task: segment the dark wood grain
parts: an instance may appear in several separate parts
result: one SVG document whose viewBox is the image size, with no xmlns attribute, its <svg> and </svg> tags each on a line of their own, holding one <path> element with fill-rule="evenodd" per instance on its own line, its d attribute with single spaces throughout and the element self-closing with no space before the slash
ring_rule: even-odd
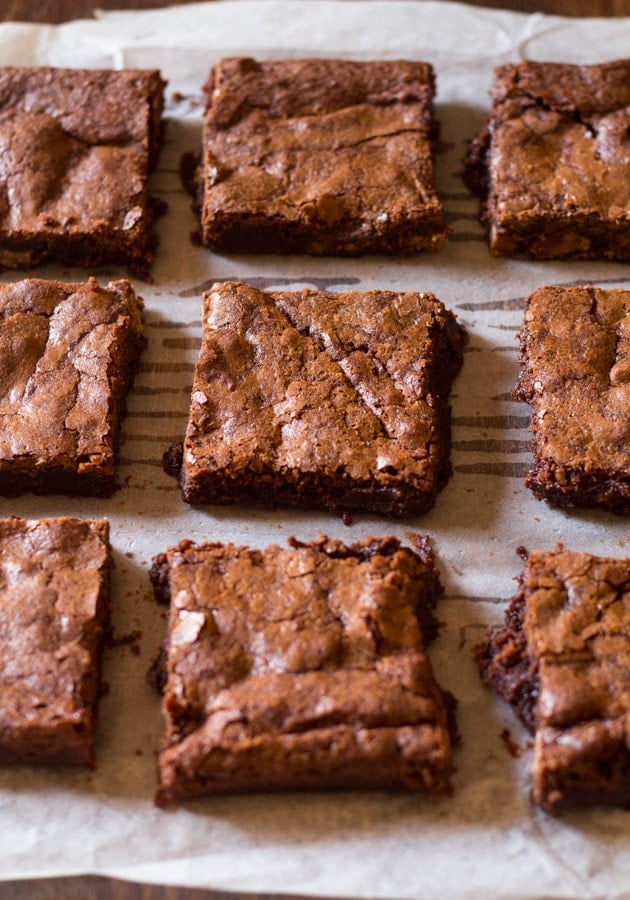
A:
<svg viewBox="0 0 630 900">
<path fill-rule="evenodd" d="M 58 23 L 81 17 L 91 17 L 94 8 L 110 9 L 149 9 L 173 5 L 171 0 L 99 0 L 0 0 L 0 21 L 20 21 Z M 630 0 L 541 0 L 479 0 L 465 0 L 471 5 L 490 8 L 503 8 L 523 12 L 542 12 L 568 16 L 591 17 L 630 16 Z"/>
</svg>

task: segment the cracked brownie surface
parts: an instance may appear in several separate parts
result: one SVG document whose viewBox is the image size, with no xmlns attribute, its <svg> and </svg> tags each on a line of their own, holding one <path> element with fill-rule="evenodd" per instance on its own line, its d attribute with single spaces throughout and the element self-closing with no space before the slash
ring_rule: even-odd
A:
<svg viewBox="0 0 630 900">
<path fill-rule="evenodd" d="M 504 628 L 489 631 L 478 652 L 483 679 L 508 701 L 535 736 L 533 771 L 533 799 L 551 812 L 566 806 L 600 804 L 630 807 L 630 560 L 598 557 L 583 553 L 574 553 L 560 545 L 553 551 L 532 552 L 520 577 L 520 590 L 510 603 Z"/>
<path fill-rule="evenodd" d="M 212 71 L 206 86 L 206 113 L 203 137 L 203 151 L 198 183 L 203 242 L 216 250 L 242 252 L 305 253 L 320 255 L 351 256 L 367 253 L 411 254 L 424 249 L 438 249 L 448 237 L 442 207 L 435 191 L 432 146 L 437 129 L 432 112 L 434 77 L 430 64 L 398 61 L 360 62 L 315 59 L 263 62 L 238 58 L 222 60 Z"/>
<path fill-rule="evenodd" d="M 482 197 L 483 216 L 488 232 L 491 252 L 496 255 L 524 255 L 542 259 L 559 257 L 630 259 L 630 59 L 598 65 L 583 66 L 554 63 L 527 62 L 497 67 L 491 92 L 492 108 L 487 129 L 472 143 L 467 162 L 467 183 Z"/>
<path fill-rule="evenodd" d="M 0 520 L 0 763 L 23 763 L 93 765 L 93 743 L 100 681 L 100 656 L 108 615 L 108 593 L 110 558 L 108 522 L 66 518 L 35 520 L 14 518 Z"/>
<path fill-rule="evenodd" d="M 104 289 L 93 279 L 85 283 L 64 283 L 30 279 L 0 286 L 0 493 L 10 495 L 27 491 L 105 496 L 115 491 L 115 463 L 120 421 L 138 357 L 145 344 L 142 334 L 141 302 L 127 281 L 112 282 Z"/>
<path fill-rule="evenodd" d="M 137 274 L 146 274 L 156 242 L 151 229 L 154 206 L 147 192 L 147 174 L 156 162 L 160 144 L 163 82 L 157 71 L 122 71 L 0 67 L 0 265 L 11 267 L 31 266 L 49 259 L 73 265 L 91 266 L 107 261 L 127 262 Z"/>
<path fill-rule="evenodd" d="M 432 506 L 437 492 L 449 476 L 450 410 L 447 400 L 452 378 L 461 365 L 463 334 L 453 315 L 429 293 L 355 292 L 332 294 L 310 290 L 272 293 L 234 282 L 216 284 L 203 298 L 203 340 L 194 376 L 190 415 L 179 472 L 184 500 L 191 502 L 278 504 L 346 510 L 361 509 L 395 515 L 424 511 Z M 180 463 L 174 452 L 166 466 L 175 473 Z"/>
<path fill-rule="evenodd" d="M 603 290 L 589 286 L 574 287 L 544 286 L 527 299 L 521 338 L 521 356 L 523 367 L 516 390 L 516 397 L 530 404 L 535 463 L 526 482 L 537 497 L 563 507 L 604 507 L 626 516 L 630 511 L 630 291 L 618 289 Z"/>
<path fill-rule="evenodd" d="M 154 558 L 151 574 L 158 600 L 170 603 L 168 633 L 160 665 L 166 733 L 159 754 L 159 803 L 219 792 L 311 788 L 408 788 L 439 796 L 446 795 L 451 767 L 449 703 L 436 684 L 424 648 L 437 631 L 432 611 L 441 588 L 428 547 L 415 551 L 402 547 L 394 537 L 370 538 L 348 546 L 322 537 L 306 545 L 292 539 L 289 550 L 273 545 L 261 550 L 214 543 L 198 545 L 187 541 Z"/>
</svg>

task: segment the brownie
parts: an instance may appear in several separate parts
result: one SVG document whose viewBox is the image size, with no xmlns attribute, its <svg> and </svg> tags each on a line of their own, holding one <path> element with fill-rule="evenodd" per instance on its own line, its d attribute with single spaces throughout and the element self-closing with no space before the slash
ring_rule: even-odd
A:
<svg viewBox="0 0 630 900">
<path fill-rule="evenodd" d="M 179 475 L 184 499 L 189 503 L 234 503 L 315 507 L 341 511 L 362 510 L 393 515 L 411 514 L 428 510 L 450 474 L 450 409 L 447 400 L 452 378 L 461 365 L 463 334 L 453 315 L 430 293 L 352 292 L 335 294 L 308 290 L 293 292 L 263 292 L 243 283 L 221 282 L 203 296 L 203 339 L 193 381 L 190 416 L 182 454 L 173 447 L 166 458 L 167 471 Z"/>
<path fill-rule="evenodd" d="M 590 286 L 569 287 L 544 286 L 527 299 L 524 324 L 521 334 L 522 369 L 515 396 L 531 405 L 534 464 L 526 482 L 537 497 L 560 507 L 602 507 L 623 515 L 630 512 L 630 291 L 617 289 L 603 290 Z"/>
<path fill-rule="evenodd" d="M 630 260 L 630 140 L 630 59 L 595 65 L 574 65 L 531 61 L 496 67 L 491 93 L 492 107 L 486 130 L 472 143 L 466 164 L 468 185 L 482 197 L 482 217 L 487 227 L 491 252 L 498 256 L 528 256 L 541 259 L 567 257 Z"/>
<path fill-rule="evenodd" d="M 555 550 L 531 552 L 520 576 L 520 590 L 511 601 L 503 628 L 489 631 L 478 652 L 482 676 L 513 708 L 528 728 L 535 733 L 533 768 L 533 800 L 552 813 L 565 807 L 580 805 L 609 805 L 630 808 L 630 559 L 605 558 L 569 551 L 559 544 Z"/>
<path fill-rule="evenodd" d="M 30 279 L 0 286 L 0 494 L 13 495 L 26 491 L 102 496 L 110 495 L 116 488 L 115 465 L 121 418 L 137 361 L 144 344 L 141 314 L 142 302 L 127 281 L 116 281 L 103 288 L 93 278 L 85 283 L 67 283 Z"/>
<path fill-rule="evenodd" d="M 349 546 L 322 536 L 309 544 L 290 539 L 290 549 L 272 545 L 261 551 L 231 544 L 183 542 L 154 559 L 151 575 L 158 600 L 170 603 L 168 630 L 162 662 L 163 708 L 167 728 L 159 754 L 159 804 L 213 793 L 292 789 L 383 788 L 421 790 L 436 798 L 450 793 L 452 702 L 437 686 L 424 647 L 438 630 L 432 611 L 441 588 L 429 546 L 406 549 L 393 537 L 369 538 Z"/>
<path fill-rule="evenodd" d="M 107 262 L 128 263 L 134 273 L 145 275 L 152 260 L 156 239 L 150 227 L 156 206 L 147 193 L 147 174 L 156 163 L 160 144 L 163 83 L 158 71 L 122 71 L 0 67 L 0 265 L 8 267 L 32 266 L 47 260 L 88 267 Z"/>
<path fill-rule="evenodd" d="M 93 765 L 93 745 L 100 681 L 100 659 L 104 633 L 107 626 L 110 555 L 108 522 L 65 518 L 36 520 L 0 519 L 0 763 L 17 763 Z"/>
<path fill-rule="evenodd" d="M 432 108 L 435 75 L 428 63 L 396 61 L 361 62 L 315 59 L 258 62 L 247 57 L 221 60 L 211 72 L 205 88 L 206 104 L 202 158 L 195 189 L 201 209 L 201 241 L 215 250 L 254 253 L 306 253 L 316 255 L 353 256 L 368 253 L 407 254 L 440 248 L 449 233 L 434 185 L 433 144 L 437 131 Z"/>
</svg>

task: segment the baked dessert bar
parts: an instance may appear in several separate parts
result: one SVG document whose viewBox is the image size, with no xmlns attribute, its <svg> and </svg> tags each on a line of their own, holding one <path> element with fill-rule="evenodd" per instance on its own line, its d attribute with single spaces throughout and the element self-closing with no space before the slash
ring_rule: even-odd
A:
<svg viewBox="0 0 630 900">
<path fill-rule="evenodd" d="M 13 495 L 25 491 L 103 496 L 110 495 L 116 488 L 115 459 L 125 401 L 144 342 L 141 314 L 142 303 L 127 281 L 116 281 L 103 288 L 93 278 L 85 283 L 67 283 L 30 279 L 0 286 L 0 494 Z"/>
<path fill-rule="evenodd" d="M 535 732 L 533 771 L 533 800 L 552 813 L 568 806 L 602 804 L 630 808 L 630 559 L 601 558 L 584 553 L 574 553 L 559 545 L 552 551 L 531 552 L 520 578 L 520 589 L 510 603 L 503 628 L 489 631 L 478 652 L 483 679 L 509 703 L 531 732 Z"/>
<path fill-rule="evenodd" d="M 569 257 L 630 261 L 630 143 L 630 59 L 595 65 L 575 65 L 530 61 L 497 67 L 491 91 L 492 107 L 487 128 L 472 144 L 466 163 L 468 185 L 482 197 L 482 217 L 487 227 L 491 253 L 498 256 L 523 255 L 541 259 Z"/>
<path fill-rule="evenodd" d="M 535 462 L 526 482 L 537 497 L 560 507 L 603 507 L 626 516 L 630 511 L 630 291 L 617 289 L 603 290 L 590 286 L 569 287 L 545 286 L 537 290 L 527 301 L 521 339 L 522 369 L 515 396 L 530 404 Z"/>
<path fill-rule="evenodd" d="M 179 475 L 184 499 L 191 503 L 243 503 L 326 508 L 339 511 L 364 510 L 395 516 L 427 511 L 450 474 L 450 409 L 447 399 L 452 379 L 462 362 L 463 333 L 452 314 L 431 294 L 377 291 L 334 294 L 308 290 L 293 292 L 264 292 L 239 282 L 218 283 L 203 298 L 203 339 L 193 381 L 190 416 L 184 444 L 172 447 L 165 459 L 167 471 Z"/>
<path fill-rule="evenodd" d="M 167 640 L 158 670 L 167 729 L 160 749 L 158 805 L 212 793 L 294 789 L 402 788 L 423 791 L 436 798 L 450 793 L 452 702 L 436 684 L 424 648 L 438 630 L 431 610 L 441 589 L 430 548 L 404 549 L 394 537 L 370 538 L 348 546 L 323 536 L 308 544 L 291 539 L 289 550 L 272 545 L 263 550 L 212 543 L 197 545 L 187 540 L 155 558 L 151 574 L 157 598 L 170 604 Z"/>
<path fill-rule="evenodd" d="M 3 162 L 0 172 L 0 266 L 13 267 L 33 266 L 46 260 L 88 268 L 104 262 L 127 263 L 133 272 L 145 277 L 152 259 L 156 239 L 150 227 L 157 206 L 147 193 L 147 174 L 156 163 L 160 145 L 163 82 L 158 71 L 122 71 L 0 67 L 0 153 Z"/>
<path fill-rule="evenodd" d="M 22 763 L 92 765 L 94 760 L 92 750 L 100 685 L 100 656 L 109 610 L 108 599 L 110 554 L 108 522 L 65 518 L 36 520 L 0 519 L 0 763 Z"/>
<path fill-rule="evenodd" d="M 249 58 L 223 59 L 211 72 L 205 88 L 206 106 L 201 165 L 193 189 L 199 198 L 202 242 L 215 250 L 251 253 L 306 253 L 316 255 L 353 256 L 368 253 L 405 254 L 438 249 L 449 234 L 434 184 L 433 143 L 437 133 L 432 107 L 434 80 L 432 67 L 427 63 L 395 61 L 362 62 L 314 59 L 259 62 Z"/>
</svg>

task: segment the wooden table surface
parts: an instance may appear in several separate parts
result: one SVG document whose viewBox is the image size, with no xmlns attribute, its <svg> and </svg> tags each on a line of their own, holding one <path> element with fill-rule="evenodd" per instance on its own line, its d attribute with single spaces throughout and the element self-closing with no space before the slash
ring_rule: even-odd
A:
<svg viewBox="0 0 630 900">
<path fill-rule="evenodd" d="M 79 900 L 200 900 L 267 900 L 278 895 L 246 893 L 235 893 L 132 883 L 94 876 L 45 879 L 0 882 L 0 897 L 4 900 Z M 174 5 L 168 0 L 83 0 L 0 0 L 0 21 L 19 21 L 59 23 L 73 19 L 90 17 L 94 8 L 111 9 L 147 9 Z M 630 16 L 630 0 L 506 0 L 463 0 L 474 6 L 509 9 L 521 12 L 541 12 L 560 15 L 588 17 Z M 282 895 L 282 900 L 291 900 L 291 895 Z"/>
</svg>

